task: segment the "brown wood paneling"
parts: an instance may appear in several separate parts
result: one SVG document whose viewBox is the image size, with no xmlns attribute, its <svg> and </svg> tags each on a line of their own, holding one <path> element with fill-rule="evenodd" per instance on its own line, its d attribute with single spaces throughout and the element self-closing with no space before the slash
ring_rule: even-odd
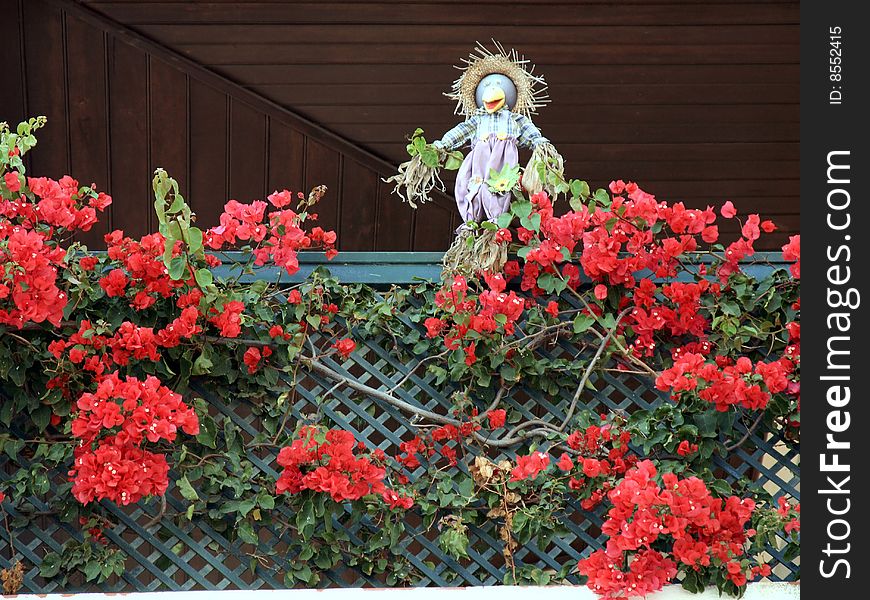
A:
<svg viewBox="0 0 870 600">
<path fill-rule="evenodd" d="M 342 156 L 336 151 L 315 140 L 309 139 L 306 148 L 306 156 L 305 161 L 306 167 L 305 176 L 306 188 L 312 188 L 318 185 L 325 185 L 328 189 L 327 193 L 314 210 L 318 216 L 318 223 L 323 229 L 339 231 L 339 214 L 341 207 L 342 191 L 340 185 L 341 180 Z"/>
<path fill-rule="evenodd" d="M 269 141 L 267 190 L 269 193 L 286 189 L 296 192 L 305 191 L 304 173 L 305 165 L 305 136 L 299 132 L 276 120 L 270 120 L 269 127 Z"/>
<path fill-rule="evenodd" d="M 27 88 L 27 116 L 46 116 L 49 122 L 38 134 L 39 146 L 30 153 L 31 174 L 58 178 L 69 173 L 69 140 L 67 128 L 66 101 L 66 51 L 64 32 L 63 14 L 58 8 L 42 0 L 35 0 L 23 3 L 24 40 Z"/>
<path fill-rule="evenodd" d="M 0 107 L 3 107 L 3 112 L 0 116 L 0 121 L 6 121 L 12 128 L 26 116 L 25 95 L 25 72 L 23 58 L 23 39 L 21 35 L 21 6 L 19 0 L 11 0 L 4 3 L 4 15 L 0 22 L 0 39 L 4 39 L 4 57 L 3 61 L 5 78 L 4 85 L 0 86 Z"/>
<path fill-rule="evenodd" d="M 266 116 L 243 102 L 233 99 L 230 105 L 229 178 L 229 197 L 245 202 L 256 199 L 263 199 L 266 188 L 267 167 L 266 158 L 267 145 L 266 128 Z"/>
<path fill-rule="evenodd" d="M 198 222 L 204 227 L 217 225 L 224 204 L 228 199 L 228 175 L 227 171 L 228 155 L 228 132 L 227 125 L 228 101 L 226 95 L 195 79 L 191 79 L 189 88 L 190 98 L 190 132 L 189 149 L 191 178 L 190 205 L 197 214 Z"/>
<path fill-rule="evenodd" d="M 276 3 L 269 2 L 219 3 L 202 1 L 186 2 L 117 2 L 90 0 L 88 4 L 121 22 L 133 25 L 181 23 L 266 23 L 292 25 L 316 24 L 333 25 L 350 23 L 364 25 L 380 24 L 413 25 L 417 24 L 483 26 L 496 33 L 499 26 L 525 27 L 563 25 L 607 26 L 616 23 L 627 25 L 713 25 L 791 24 L 797 21 L 795 3 L 692 2 L 688 4 L 677 1 L 666 2 L 548 3 L 510 2 L 510 10 L 494 10 L 492 3 L 464 3 L 459 6 L 436 2 L 425 3 L 363 2 L 310 2 Z"/>
<path fill-rule="evenodd" d="M 408 251 L 414 249 L 413 240 L 415 211 L 407 204 L 400 201 L 392 192 L 392 186 L 381 181 L 378 187 L 378 197 L 377 214 L 375 226 L 375 249 L 385 251 Z"/>
<path fill-rule="evenodd" d="M 148 104 L 149 98 L 147 57 L 145 53 L 114 38 L 110 38 L 108 78 L 110 105 L 110 144 L 113 175 L 111 191 L 115 205 L 112 215 L 112 228 L 123 230 L 130 235 L 139 235 L 152 231 L 152 209 L 151 176 L 149 170 Z"/>
<path fill-rule="evenodd" d="M 67 76 L 68 94 L 70 166 L 70 173 L 84 185 L 95 184 L 98 190 L 106 190 L 110 188 L 109 171 L 109 117 L 106 82 L 105 77 L 93 77 L 93 64 L 104 69 L 107 62 L 107 47 L 104 33 L 92 26 L 77 19 L 68 16 L 65 20 L 68 55 Z M 104 217 L 89 232 L 81 233 L 77 238 L 90 247 L 100 247 L 104 236 L 110 229 L 110 219 Z"/>
<path fill-rule="evenodd" d="M 189 131 L 188 96 L 188 80 L 184 73 L 165 62 L 152 56 L 149 61 L 150 109 L 150 173 L 159 168 L 163 168 L 178 181 L 181 194 L 186 197 L 189 195 L 189 173 L 188 140 Z"/>
<path fill-rule="evenodd" d="M 445 250 L 444 240 L 451 240 L 453 235 L 451 224 L 453 211 L 444 208 L 429 202 L 417 209 L 414 230 L 413 248 L 418 251 L 434 251 Z"/>
<path fill-rule="evenodd" d="M 347 250 L 360 251 L 369 251 L 374 250 L 376 213 L 377 207 L 378 175 L 354 161 L 346 160 L 343 165 L 342 174 L 342 210 L 340 216 L 339 230 L 342 242 L 342 247 Z"/>
<path fill-rule="evenodd" d="M 580 0 L 571 3 L 546 0 L 507 3 L 491 0 L 324 1 L 320 2 L 81 0 L 86 5 L 176 51 L 175 55 L 128 30 L 115 32 L 120 39 L 150 55 L 151 83 L 159 82 L 155 57 L 168 65 L 162 75 L 199 81 L 198 94 L 190 93 L 186 144 L 173 161 L 188 155 L 193 202 L 205 225 L 213 224 L 228 193 L 247 201 L 279 187 L 303 190 L 322 182 L 331 188 L 320 209 L 324 226 L 338 227 L 349 248 L 368 245 L 382 250 L 443 249 L 449 242 L 458 217 L 449 199 L 416 215 L 379 182 L 405 154 L 403 137 L 421 125 L 432 140 L 458 121 L 451 103 L 441 95 L 456 74 L 452 66 L 478 41 L 493 37 L 526 53 L 550 82 L 553 101 L 535 120 L 565 156 L 569 174 L 601 187 L 614 178 L 633 178 L 660 198 L 700 206 L 732 200 L 739 208 L 776 216 L 788 227 L 797 227 L 799 112 L 798 2 L 784 0 L 737 2 L 702 0 Z M 168 134 L 156 123 L 167 115 L 177 124 L 184 114 L 176 97 L 157 109 L 158 93 L 151 89 L 151 166 L 156 166 L 155 145 L 178 148 L 182 134 L 175 125 Z M 38 0 L 27 7 L 49 3 L 111 32 L 118 26 L 66 0 Z M 26 58 L 58 61 L 25 38 Z M 66 159 L 59 147 L 48 160 L 63 164 Z M 58 68 L 48 64 L 49 79 Z M 363 193 L 375 196 L 361 203 Z"/>
<path fill-rule="evenodd" d="M 770 122 L 791 123 L 796 132 L 799 119 L 799 106 L 793 103 L 785 104 L 698 105 L 617 105 L 609 103 L 607 98 L 603 98 L 600 104 L 590 105 L 579 111 L 560 111 L 557 106 L 550 106 L 534 120 L 543 126 L 548 123 L 554 124 L 591 123 L 628 123 L 672 125 L 674 129 L 681 126 L 702 127 L 709 123 L 747 123 Z M 299 110 L 314 119 L 339 124 L 375 124 L 437 122 L 440 128 L 450 127 L 456 119 L 451 105 L 445 102 L 442 106 L 425 111 L 416 106 L 377 106 L 373 105 L 353 106 L 302 106 Z"/>
<path fill-rule="evenodd" d="M 221 44 L 179 45 L 179 51 L 209 65 L 243 64 L 258 63 L 266 55 L 272 60 L 294 64 L 366 64 L 386 62 L 396 62 L 410 65 L 427 64 L 434 60 L 449 64 L 468 54 L 470 43 L 445 45 L 434 46 L 426 44 L 415 45 L 403 44 L 265 44 L 225 45 Z M 571 46 L 557 45 L 535 45 L 535 60 L 543 64 L 568 61 L 578 64 L 632 64 L 647 65 L 670 64 L 795 64 L 798 51 L 798 44 L 754 44 L 732 45 L 691 44 L 645 45 L 641 44 L 613 45 L 584 45 Z"/>
<path fill-rule="evenodd" d="M 268 23 L 174 23 L 149 25 L 148 30 L 155 38 L 174 47 L 201 44 L 214 45 L 217 39 L 221 44 L 248 45 L 252 43 L 281 45 L 292 44 L 317 46 L 326 42 L 353 44 L 380 44 L 386 41 L 394 44 L 440 46 L 447 44 L 466 46 L 470 39 L 480 39 L 481 26 L 461 24 L 445 26 L 437 24 L 417 23 L 387 30 L 374 27 L 361 27 L 357 24 L 335 24 L 326 29 L 321 25 L 295 24 L 289 36 L 287 26 Z M 498 25 L 499 39 L 509 46 L 543 42 L 549 45 L 590 45 L 599 46 L 609 42 L 643 44 L 668 44 L 678 40 L 683 44 L 728 45 L 765 44 L 766 38 L 760 38 L 757 24 L 720 27 L 705 25 L 685 25 L 679 26 L 652 24 L 631 25 L 612 23 L 605 25 L 551 25 L 546 28 L 546 40 L 530 40 L 528 27 Z M 765 27 L 765 35 L 796 45 L 799 41 L 799 31 L 789 24 L 772 24 Z"/>
<path fill-rule="evenodd" d="M 595 65 L 575 64 L 547 65 L 545 74 L 548 80 L 556 82 L 581 82 L 589 84 L 658 84 L 663 82 L 688 84 L 723 83 L 743 84 L 748 83 L 793 83 L 798 80 L 799 64 L 760 65 L 731 63 L 718 65 L 675 64 L 671 65 L 659 65 L 652 69 L 647 65 L 633 65 L 617 64 Z M 388 63 L 340 64 L 319 65 L 316 70 L 305 64 L 232 64 L 220 66 L 219 70 L 230 78 L 250 86 L 276 84 L 294 82 L 298 85 L 323 84 L 370 84 L 373 80 L 373 73 L 377 73 L 377 79 L 386 83 L 399 83 L 415 80 L 427 82 L 448 81 L 455 72 L 449 64 L 434 64 L 412 65 Z M 199 28 L 208 31 L 213 27 L 206 25 Z"/>
</svg>

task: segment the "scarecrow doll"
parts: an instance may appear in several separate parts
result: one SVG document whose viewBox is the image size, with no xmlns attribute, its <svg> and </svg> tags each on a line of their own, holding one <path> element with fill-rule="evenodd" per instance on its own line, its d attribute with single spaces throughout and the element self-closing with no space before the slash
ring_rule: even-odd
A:
<svg viewBox="0 0 870 600">
<path fill-rule="evenodd" d="M 535 67 L 513 50 L 507 51 L 496 42 L 496 52 L 491 52 L 480 43 L 459 68 L 462 72 L 446 96 L 457 102 L 455 113 L 465 116 L 465 120 L 444 134 L 440 140 L 427 144 L 419 128 L 412 137 L 408 149 L 412 159 L 400 165 L 398 174 L 387 180 L 396 184 L 395 192 L 414 207 L 431 199 L 429 194 L 437 185 L 443 192 L 444 186 L 438 174 L 440 168 L 457 169 L 455 199 L 464 222 L 457 232 L 457 239 L 445 255 L 444 266 L 449 271 L 490 271 L 500 268 L 506 260 L 506 246 L 495 241 L 495 227 L 474 225 L 488 222 L 494 223 L 501 214 L 509 211 L 512 195 L 520 193 L 520 179 L 526 192 L 535 193 L 543 189 L 554 192 L 552 183 L 563 180 L 563 159 L 530 119 L 548 100 L 544 78 L 533 73 Z M 521 174 L 519 165 L 519 147 L 530 148 L 533 156 Z M 467 144 L 470 150 L 464 158 L 455 150 Z"/>
</svg>

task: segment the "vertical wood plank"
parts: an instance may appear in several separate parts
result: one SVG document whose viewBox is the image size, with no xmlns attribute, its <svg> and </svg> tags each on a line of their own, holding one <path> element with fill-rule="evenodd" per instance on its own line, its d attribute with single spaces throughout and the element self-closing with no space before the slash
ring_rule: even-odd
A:
<svg viewBox="0 0 870 600">
<path fill-rule="evenodd" d="M 59 9 L 41 0 L 32 0 L 24 4 L 25 56 L 27 71 L 27 85 L 28 111 L 31 116 L 45 115 L 49 123 L 37 133 L 39 144 L 30 154 L 32 175 L 58 178 L 69 172 L 69 164 L 65 96 L 66 92 L 64 65 L 65 52 L 62 14 Z"/>
<path fill-rule="evenodd" d="M 111 151 L 113 209 L 112 218 L 114 228 L 123 230 L 128 236 L 135 237 L 150 233 L 150 220 L 152 212 L 151 177 L 149 161 L 147 121 L 148 117 L 147 58 L 144 52 L 114 38 L 109 38 L 110 147 Z"/>
<path fill-rule="evenodd" d="M 95 184 L 98 191 L 109 190 L 109 157 L 107 89 L 105 64 L 106 58 L 105 36 L 102 31 L 68 14 L 66 20 L 68 56 L 67 70 L 69 129 L 69 139 L 71 174 L 84 185 Z M 88 232 L 81 232 L 76 238 L 91 248 L 104 247 L 103 236 L 110 230 L 112 205 L 100 217 L 100 221 Z"/>
<path fill-rule="evenodd" d="M 451 212 L 431 202 L 418 208 L 414 234 L 413 251 L 446 251 L 452 241 L 453 232 L 451 228 Z"/>
<path fill-rule="evenodd" d="M 375 225 L 377 204 L 378 182 L 378 174 L 354 161 L 347 158 L 343 170 L 341 219 L 340 224 L 341 236 L 338 241 L 341 249 L 345 251 L 374 251 Z"/>
<path fill-rule="evenodd" d="M 314 210 L 319 216 L 318 224 L 325 230 L 338 230 L 339 221 L 338 219 L 340 203 L 340 165 L 341 157 L 339 153 L 314 140 L 309 138 L 306 147 L 306 187 L 311 188 L 320 185 L 327 186 L 328 192 Z M 339 245 L 342 237 L 338 237 Z"/>
<path fill-rule="evenodd" d="M 0 21 L 0 37 L 4 42 L 4 49 L 0 56 L 0 68 L 4 74 L 4 83 L 0 87 L 0 120 L 6 121 L 13 130 L 18 123 L 27 117 L 26 112 L 24 88 L 24 71 L 22 62 L 23 42 L 21 35 L 19 4 L 18 0 L 9 0 L 3 3 L 5 7 L 3 17 Z"/>
<path fill-rule="evenodd" d="M 246 203 L 256 199 L 262 199 L 266 186 L 266 155 L 266 118 L 264 114 L 256 111 L 247 104 L 234 99 L 231 102 L 230 126 L 231 130 L 229 147 L 229 196 Z"/>
<path fill-rule="evenodd" d="M 414 211 L 407 203 L 402 202 L 400 198 L 392 193 L 393 186 L 379 181 L 378 190 L 378 203 L 375 232 L 375 249 L 379 251 L 412 251 Z"/>
<path fill-rule="evenodd" d="M 190 124 L 190 203 L 197 216 L 199 226 L 205 228 L 217 225 L 224 205 L 227 200 L 227 104 L 226 95 L 192 78 L 190 78 Z"/>
<path fill-rule="evenodd" d="M 305 155 L 305 139 L 303 134 L 272 118 L 269 123 L 269 144 L 267 194 L 277 190 L 288 189 L 295 192 L 307 192 L 304 179 Z"/>
<path fill-rule="evenodd" d="M 150 131 L 150 160 L 149 173 L 161 167 L 178 181 L 180 191 L 186 199 L 189 194 L 188 169 L 188 109 L 187 76 L 181 71 L 154 57 L 149 57 L 150 113 L 149 125 Z"/>
</svg>

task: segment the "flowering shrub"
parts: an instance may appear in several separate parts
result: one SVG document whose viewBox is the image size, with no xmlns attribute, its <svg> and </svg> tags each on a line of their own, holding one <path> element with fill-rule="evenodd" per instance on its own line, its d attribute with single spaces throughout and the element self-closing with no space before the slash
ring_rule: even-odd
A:
<svg viewBox="0 0 870 600">
<path fill-rule="evenodd" d="M 663 473 L 660 484 L 656 481 L 657 469 L 650 460 L 639 462 L 609 494 L 612 505 L 602 529 L 609 537 L 605 548 L 580 561 L 578 570 L 589 577 L 589 588 L 608 597 L 642 596 L 659 589 L 674 578 L 680 567 L 688 574 L 683 584 L 696 592 L 704 588 L 698 582 L 715 582 L 719 588 L 736 595 L 747 582 L 747 573 L 751 578 L 770 569 L 767 565 L 753 565 L 744 557 L 748 540 L 758 532 L 749 527 L 756 505 L 752 499 L 732 496 L 723 499 L 714 497 L 702 479 L 693 476 L 683 479 L 672 473 Z"/>
<path fill-rule="evenodd" d="M 772 544 L 793 555 L 799 535 L 798 507 L 755 484 L 751 472 L 737 480 L 711 468 L 711 460 L 747 444 L 757 427 L 798 439 L 800 387 L 799 236 L 782 250 L 791 267 L 759 278 L 743 270 L 757 240 L 776 226 L 756 215 L 739 215 L 729 202 L 717 211 L 661 202 L 633 183 L 618 181 L 593 193 L 583 181 L 565 182 L 570 210 L 558 216 L 548 195 L 518 196 L 508 213 L 490 224 L 513 257 L 500 272 L 448 274 L 443 281 L 377 292 L 362 285 L 343 285 L 321 269 L 300 283 L 281 285 L 259 276 L 261 267 L 276 267 L 285 276 L 299 272 L 299 251 L 318 249 L 335 256 L 336 235 L 313 225 L 325 188 L 307 195 L 281 191 L 249 203 L 229 200 L 217 226 L 202 231 L 173 179 L 159 169 L 153 178 L 158 231 L 136 240 L 117 230 L 106 235 L 106 253 L 90 253 L 73 238 L 93 225 L 112 199 L 67 177 L 57 181 L 26 176 L 22 156 L 36 144 L 37 119 L 0 134 L 0 420 L 15 436 L 0 433 L 0 448 L 11 457 L 26 457 L 29 464 L 0 484 L 0 499 L 15 506 L 14 530 L 49 511 L 82 534 L 42 559 L 41 576 L 64 581 L 76 571 L 92 582 L 123 572 L 125 553 L 109 539 L 120 507 L 138 503 L 155 515 L 148 527 L 193 520 L 250 549 L 253 568 L 283 576 L 286 585 L 312 584 L 336 568 L 353 568 L 390 586 L 419 582 L 421 567 L 407 559 L 407 547 L 418 536 L 427 536 L 456 561 L 469 560 L 471 528 L 493 528 L 501 545 L 505 582 L 577 581 L 578 572 L 600 594 L 612 597 L 642 595 L 674 580 L 695 591 L 709 585 L 739 595 L 748 580 L 771 572 L 758 558 Z M 515 551 L 533 542 L 545 548 L 575 513 L 606 514 L 606 543 L 556 570 L 523 563 Z M 667 397 L 647 409 L 603 412 L 587 399 L 604 374 L 643 378 Z M 413 434 L 367 447 L 349 428 L 356 410 L 394 411 L 413 423 Z M 389 388 L 341 366 L 376 339 L 389 340 L 384 370 L 396 366 Z M 248 406 L 257 426 L 228 418 L 200 396 L 205 386 L 227 404 Z M 531 413 L 512 398 L 520 393 L 565 406 L 563 414 Z M 449 412 L 431 409 L 419 378 L 453 403 Z M 719 243 L 719 219 L 740 219 L 740 238 Z M 302 411 L 302 382 L 311 377 L 328 384 Z M 339 392 L 368 401 L 341 415 L 333 403 Z M 54 472 L 69 476 L 45 504 L 31 500 L 47 493 Z M 263 528 L 280 533 L 281 550 L 260 540 Z"/>
</svg>

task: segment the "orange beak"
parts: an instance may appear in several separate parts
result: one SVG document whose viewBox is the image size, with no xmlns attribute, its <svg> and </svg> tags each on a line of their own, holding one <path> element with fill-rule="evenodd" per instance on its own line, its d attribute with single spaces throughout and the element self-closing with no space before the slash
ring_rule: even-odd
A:
<svg viewBox="0 0 870 600">
<path fill-rule="evenodd" d="M 482 99 L 484 108 L 489 113 L 494 113 L 501 109 L 505 104 L 505 92 L 499 87 L 492 87 L 487 89 Z"/>
</svg>

